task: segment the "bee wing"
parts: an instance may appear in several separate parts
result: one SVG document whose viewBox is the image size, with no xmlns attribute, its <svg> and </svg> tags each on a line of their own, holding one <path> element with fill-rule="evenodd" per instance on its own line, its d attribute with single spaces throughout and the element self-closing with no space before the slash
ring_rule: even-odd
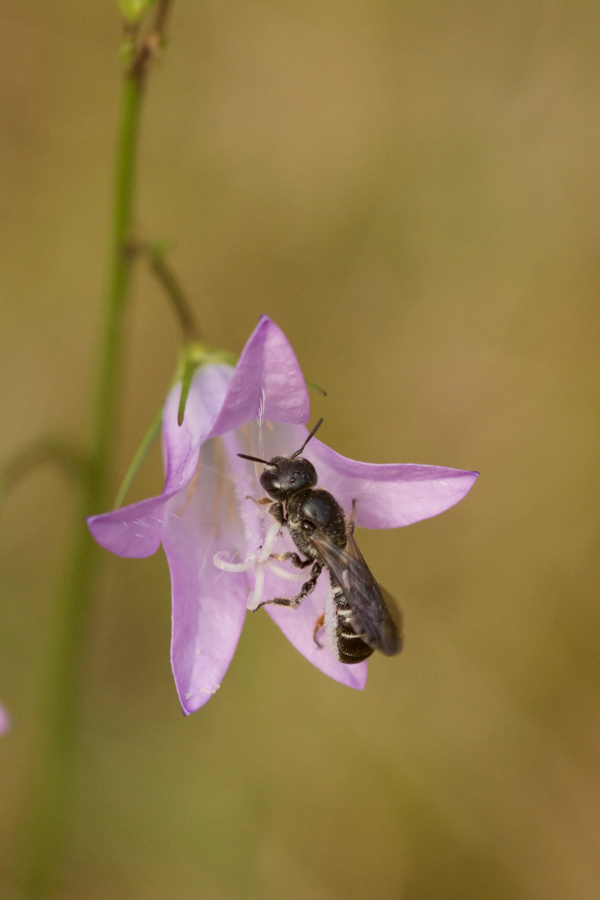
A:
<svg viewBox="0 0 600 900">
<path fill-rule="evenodd" d="M 356 632 L 365 635 L 365 640 L 368 645 L 389 656 L 399 653 L 402 647 L 401 616 L 396 604 L 387 592 L 385 600 L 381 589 L 368 567 L 352 535 L 348 535 L 346 548 L 342 548 L 333 542 L 328 535 L 322 532 L 315 532 L 310 538 L 325 565 L 342 589 L 352 611 L 351 623 Z"/>
</svg>

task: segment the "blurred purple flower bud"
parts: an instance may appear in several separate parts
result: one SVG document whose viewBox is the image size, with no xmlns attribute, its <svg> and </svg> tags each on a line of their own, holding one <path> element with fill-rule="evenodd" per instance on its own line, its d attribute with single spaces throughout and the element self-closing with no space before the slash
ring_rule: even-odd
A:
<svg viewBox="0 0 600 900">
<path fill-rule="evenodd" d="M 162 541 L 169 565 L 172 588 L 172 627 L 171 660 L 178 693 L 185 715 L 198 710 L 217 690 L 235 651 L 247 608 L 254 609 L 260 600 L 290 594 L 290 582 L 305 578 L 302 574 L 270 559 L 271 554 L 293 549 L 290 538 L 255 500 L 265 495 L 258 481 L 261 466 L 238 457 L 240 452 L 266 459 L 294 453 L 306 439 L 310 400 L 298 361 L 283 332 L 268 318 L 263 316 L 247 343 L 235 368 L 221 363 L 209 363 L 198 369 L 191 384 L 183 425 L 176 424 L 181 385 L 174 386 L 166 401 L 163 417 L 163 449 L 166 477 L 163 494 L 87 520 L 91 533 L 101 546 L 120 556 L 140 558 L 153 554 Z M 478 473 L 433 466 L 368 464 L 344 458 L 313 437 L 303 453 L 316 466 L 320 486 L 331 492 L 349 515 L 356 499 L 356 525 L 369 528 L 396 528 L 439 514 L 464 498 Z M 339 662 L 328 647 L 318 648 L 313 638 L 315 623 L 323 612 L 329 579 L 321 576 L 316 587 L 297 610 L 274 605 L 265 608 L 294 646 L 321 671 L 352 688 L 365 687 L 367 662 L 349 666 Z"/>
<path fill-rule="evenodd" d="M 10 720 L 7 714 L 4 709 L 0 706 L 0 735 L 4 733 L 9 729 L 10 725 Z"/>
</svg>

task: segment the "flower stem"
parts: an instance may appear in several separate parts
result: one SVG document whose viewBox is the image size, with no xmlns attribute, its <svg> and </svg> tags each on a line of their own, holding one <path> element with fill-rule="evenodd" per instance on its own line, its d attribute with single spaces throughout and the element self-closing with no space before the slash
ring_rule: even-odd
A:
<svg viewBox="0 0 600 900">
<path fill-rule="evenodd" d="M 90 481 L 87 513 L 99 512 L 108 501 L 108 454 L 111 438 L 114 433 L 117 410 L 116 398 L 123 331 L 123 321 L 131 271 L 132 259 L 127 249 L 132 227 L 134 182 L 138 134 L 144 81 L 133 69 L 124 76 L 120 132 L 118 141 L 111 269 L 105 307 L 104 335 L 99 382 L 93 425 L 92 477 Z"/>
<path fill-rule="evenodd" d="M 72 442 L 60 437 L 49 436 L 36 441 L 23 448 L 0 468 L 0 502 L 16 484 L 34 469 L 48 462 L 53 462 L 59 466 L 65 474 L 71 477 L 77 482 L 81 484 L 87 476 L 88 459 L 86 454 Z"/>
<path fill-rule="evenodd" d="M 145 85 L 152 60 L 161 42 L 170 0 L 158 0 L 153 28 L 138 48 L 130 68 L 124 76 L 117 154 L 110 270 L 104 309 L 104 323 L 98 387 L 91 423 L 91 447 L 74 539 L 64 581 L 57 599 L 45 672 L 39 735 L 36 740 L 34 764 L 25 805 L 16 876 L 24 897 L 36 900 L 55 896 L 57 878 L 65 847 L 72 802 L 73 776 L 77 759 L 77 729 L 86 637 L 98 560 L 98 548 L 92 540 L 85 523 L 85 515 L 99 512 L 110 505 L 110 481 L 109 452 L 118 419 L 118 386 L 123 333 L 123 323 L 133 258 L 128 249 L 132 236 L 134 188 L 140 116 Z"/>
<path fill-rule="evenodd" d="M 201 342 L 201 333 L 194 316 L 192 309 L 178 280 L 166 260 L 165 255 L 155 248 L 147 247 L 146 250 L 149 256 L 150 264 L 155 275 L 165 291 L 179 320 L 185 341 Z"/>
</svg>

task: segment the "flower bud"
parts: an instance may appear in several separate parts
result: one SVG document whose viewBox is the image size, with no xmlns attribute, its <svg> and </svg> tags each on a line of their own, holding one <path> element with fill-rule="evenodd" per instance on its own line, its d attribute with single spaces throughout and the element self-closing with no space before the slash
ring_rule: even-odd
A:
<svg viewBox="0 0 600 900">
<path fill-rule="evenodd" d="M 154 4 L 157 0 L 117 0 L 121 13 L 128 23 L 137 24 Z"/>
</svg>

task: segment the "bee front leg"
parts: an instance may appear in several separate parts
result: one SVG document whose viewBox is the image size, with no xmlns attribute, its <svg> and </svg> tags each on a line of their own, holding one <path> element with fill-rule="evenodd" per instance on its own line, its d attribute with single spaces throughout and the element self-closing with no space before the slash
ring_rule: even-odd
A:
<svg viewBox="0 0 600 900">
<path fill-rule="evenodd" d="M 285 515 L 283 505 L 281 502 L 276 502 L 269 505 L 268 513 L 281 525 L 285 525 L 287 521 L 287 517 Z"/>
<path fill-rule="evenodd" d="M 260 506 L 265 505 L 271 503 L 271 498 L 267 496 L 259 499 L 255 498 L 250 495 L 246 495 L 245 499 L 253 501 L 256 505 Z"/>
<path fill-rule="evenodd" d="M 302 586 L 301 590 L 292 598 L 274 598 L 261 603 L 255 608 L 258 609 L 267 604 L 273 604 L 280 605 L 292 608 L 297 608 L 302 602 L 314 589 L 318 578 L 322 571 L 323 567 L 318 561 L 314 562 L 310 577 Z"/>
</svg>

